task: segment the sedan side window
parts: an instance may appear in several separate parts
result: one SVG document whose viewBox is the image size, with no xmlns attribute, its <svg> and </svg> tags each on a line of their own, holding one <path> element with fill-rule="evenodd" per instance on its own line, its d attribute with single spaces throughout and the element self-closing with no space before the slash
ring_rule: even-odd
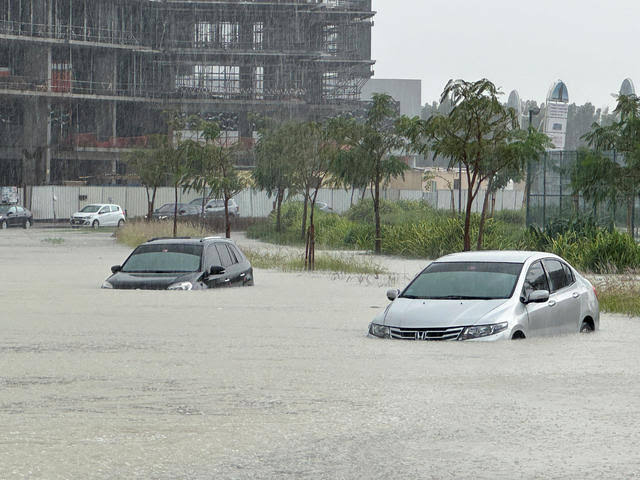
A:
<svg viewBox="0 0 640 480">
<path fill-rule="evenodd" d="M 541 262 L 538 261 L 531 265 L 527 273 L 524 284 L 523 289 L 525 298 L 534 291 L 539 290 L 549 290 L 549 288 L 545 272 L 542 266 Z"/>
<path fill-rule="evenodd" d="M 103 207 L 99 210 L 98 214 L 103 214 L 109 212 L 109 207 Z"/>
<path fill-rule="evenodd" d="M 571 285 L 575 282 L 575 278 L 571 269 L 569 266 L 563 263 L 563 267 L 565 272 L 566 281 L 566 285 Z"/>
<path fill-rule="evenodd" d="M 551 292 L 555 292 L 567 286 L 567 280 L 565 272 L 562 263 L 556 260 L 547 259 L 543 260 L 544 266 L 548 272 L 551 285 Z"/>
</svg>

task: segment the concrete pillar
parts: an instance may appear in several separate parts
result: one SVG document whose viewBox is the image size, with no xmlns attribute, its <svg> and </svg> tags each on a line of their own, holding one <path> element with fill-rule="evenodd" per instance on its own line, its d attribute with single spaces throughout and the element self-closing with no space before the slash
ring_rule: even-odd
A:
<svg viewBox="0 0 640 480">
<path fill-rule="evenodd" d="M 51 122 L 49 112 L 49 101 L 46 99 L 33 97 L 24 100 L 23 125 L 23 136 L 22 143 L 24 147 L 22 162 L 22 173 L 23 183 L 27 185 L 38 185 L 47 182 L 47 166 L 50 171 L 50 160 Z"/>
</svg>

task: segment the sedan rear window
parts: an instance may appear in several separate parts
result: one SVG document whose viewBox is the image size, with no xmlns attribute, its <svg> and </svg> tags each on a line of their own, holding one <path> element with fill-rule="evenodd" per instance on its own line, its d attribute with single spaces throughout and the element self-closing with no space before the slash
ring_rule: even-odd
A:
<svg viewBox="0 0 640 480">
<path fill-rule="evenodd" d="M 505 299 L 511 297 L 522 268 L 522 263 L 488 262 L 439 262 L 430 264 L 408 287 L 401 296 L 405 298 L 428 299 Z"/>
<path fill-rule="evenodd" d="M 193 272 L 200 270 L 202 250 L 202 245 L 178 244 L 154 244 L 152 245 L 143 245 L 138 247 L 127 260 L 123 266 L 122 271 L 133 273 L 160 273 Z"/>
</svg>

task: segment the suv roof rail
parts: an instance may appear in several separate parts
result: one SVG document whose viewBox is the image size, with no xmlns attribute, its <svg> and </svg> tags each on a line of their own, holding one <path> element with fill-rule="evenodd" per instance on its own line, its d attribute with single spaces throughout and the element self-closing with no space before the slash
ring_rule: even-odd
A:
<svg viewBox="0 0 640 480">
<path fill-rule="evenodd" d="M 181 237 L 155 237 L 148 240 L 146 241 L 149 242 L 150 242 L 158 240 L 164 240 L 183 239 L 191 239 L 191 237 L 185 236 Z"/>
<path fill-rule="evenodd" d="M 207 236 L 209 237 L 204 237 L 200 239 L 200 242 L 204 242 L 205 240 L 218 239 L 224 239 L 224 237 L 218 236 Z"/>
</svg>

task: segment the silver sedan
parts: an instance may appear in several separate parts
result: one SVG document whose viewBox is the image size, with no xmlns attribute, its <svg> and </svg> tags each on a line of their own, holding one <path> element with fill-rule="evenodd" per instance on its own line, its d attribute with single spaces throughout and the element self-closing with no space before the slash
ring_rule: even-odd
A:
<svg viewBox="0 0 640 480">
<path fill-rule="evenodd" d="M 460 252 L 439 258 L 424 269 L 402 292 L 394 289 L 387 292 L 387 297 L 393 302 L 369 324 L 369 334 L 375 337 L 414 340 L 480 340 L 519 339 L 529 337 L 593 331 L 599 329 L 599 306 L 595 289 L 591 283 L 560 257 L 549 253 L 514 251 Z"/>
</svg>

